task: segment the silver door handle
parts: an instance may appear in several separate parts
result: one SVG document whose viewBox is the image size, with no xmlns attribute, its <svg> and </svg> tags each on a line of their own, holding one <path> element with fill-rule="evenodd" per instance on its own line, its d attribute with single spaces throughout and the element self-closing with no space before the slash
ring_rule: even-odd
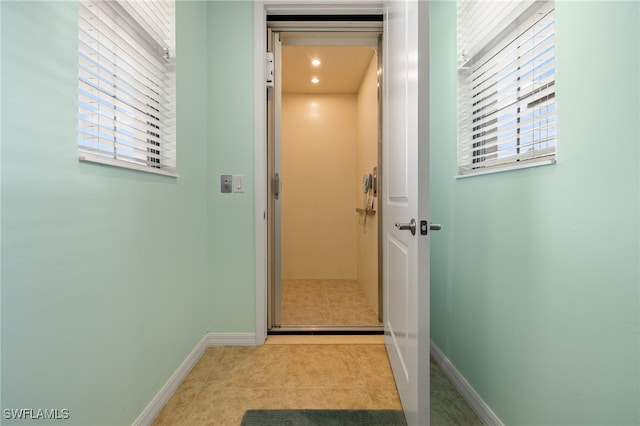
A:
<svg viewBox="0 0 640 426">
<path fill-rule="evenodd" d="M 415 219 L 411 219 L 410 223 L 401 223 L 397 222 L 395 223 L 395 227 L 400 230 L 410 230 L 413 236 L 416 232 L 416 223 Z"/>
</svg>

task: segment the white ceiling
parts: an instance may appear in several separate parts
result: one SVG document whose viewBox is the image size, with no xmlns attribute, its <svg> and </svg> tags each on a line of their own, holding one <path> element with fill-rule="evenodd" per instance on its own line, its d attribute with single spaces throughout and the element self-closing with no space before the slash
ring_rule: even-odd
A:
<svg viewBox="0 0 640 426">
<path fill-rule="evenodd" d="M 357 93 L 364 75 L 375 52 L 372 47 L 364 46 L 310 46 L 288 45 L 282 47 L 282 87 L 283 93 Z M 311 61 L 317 58 L 322 62 L 318 67 L 312 66 Z M 312 77 L 317 77 L 320 81 L 316 85 L 311 82 Z"/>
</svg>

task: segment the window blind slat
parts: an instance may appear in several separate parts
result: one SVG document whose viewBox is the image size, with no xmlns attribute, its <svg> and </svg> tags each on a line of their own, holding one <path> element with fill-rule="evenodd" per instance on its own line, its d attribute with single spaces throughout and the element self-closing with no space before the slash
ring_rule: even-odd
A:
<svg viewBox="0 0 640 426">
<path fill-rule="evenodd" d="M 117 116 L 120 121 L 127 123 L 136 128 L 145 129 L 158 126 L 162 123 L 162 128 L 166 129 L 171 127 L 171 123 L 167 120 L 162 120 L 162 117 L 152 116 L 144 111 L 140 111 L 134 108 L 130 108 L 128 104 L 118 102 L 117 98 L 111 97 L 104 99 L 100 98 L 101 93 L 95 94 L 95 89 L 90 85 L 87 91 L 84 88 L 84 81 L 79 88 L 79 110 L 88 115 L 103 115 L 111 117 Z"/>
<path fill-rule="evenodd" d="M 500 101 L 495 97 L 491 103 L 485 103 L 482 108 L 477 108 L 472 120 L 473 131 L 498 121 L 510 120 L 511 118 L 530 113 L 533 109 L 548 105 L 549 101 L 555 98 L 555 86 L 554 81 L 550 81 L 545 85 L 531 89 L 519 98 L 513 99 L 504 99 Z"/>
<path fill-rule="evenodd" d="M 499 124 L 496 122 L 483 128 L 478 129 L 472 133 L 473 140 L 481 140 L 484 138 L 494 137 L 497 135 L 504 135 L 510 133 L 514 133 L 518 130 L 537 123 L 549 122 L 555 120 L 555 104 L 554 106 L 546 109 L 553 109 L 550 111 L 531 111 L 527 114 L 515 114 L 509 117 L 509 120 L 504 122 L 504 124 Z"/>
<path fill-rule="evenodd" d="M 110 150 L 110 147 L 106 145 L 101 146 L 91 146 L 84 144 L 79 146 L 79 153 L 81 156 L 84 154 L 94 155 L 102 158 L 124 161 L 131 163 L 143 165 L 160 169 L 172 169 L 161 161 L 147 153 L 137 153 L 124 149 L 114 149 Z"/>
<path fill-rule="evenodd" d="M 89 153 L 103 157 L 116 159 L 122 156 L 126 157 L 130 161 L 135 160 L 140 163 L 161 165 L 165 164 L 169 157 L 157 155 L 147 150 L 142 150 L 137 147 L 127 144 L 126 141 L 120 142 L 115 142 L 104 139 L 97 138 L 89 134 L 81 133 L 79 141 L 79 151 L 83 153 Z"/>
<path fill-rule="evenodd" d="M 525 69 L 518 70 L 519 74 L 510 80 L 496 81 L 486 85 L 481 91 L 475 91 L 471 94 L 474 108 L 478 107 L 485 103 L 497 101 L 504 102 L 506 100 L 512 104 L 513 100 L 509 101 L 510 98 L 521 99 L 530 93 L 535 94 L 535 90 L 541 88 L 550 87 L 554 85 L 555 77 L 555 65 L 552 59 L 550 59 L 532 71 Z"/>
<path fill-rule="evenodd" d="M 167 160 L 174 158 L 173 151 L 164 150 L 160 150 L 155 146 L 139 142 L 126 137 L 114 136 L 101 131 L 101 129 L 95 126 L 91 127 L 86 127 L 79 125 L 79 140 L 83 141 L 88 147 L 94 150 L 100 147 L 105 152 L 112 152 L 116 148 L 120 150 L 129 151 L 139 156 L 143 157 L 148 154 L 151 157 Z"/>
<path fill-rule="evenodd" d="M 97 75 L 88 73 L 79 75 L 80 80 L 79 85 L 80 89 L 99 97 L 106 103 L 114 104 L 120 106 L 123 111 L 129 111 L 133 114 L 136 111 L 143 111 L 151 114 L 156 117 L 163 118 L 168 118 L 172 112 L 162 97 L 154 98 L 146 94 L 134 89 L 129 90 L 124 84 L 118 85 L 107 79 L 111 76 Z"/>
<path fill-rule="evenodd" d="M 139 34 L 135 29 L 128 25 L 123 21 L 122 16 L 118 15 L 112 8 L 105 5 L 117 3 L 117 1 L 102 2 L 93 0 L 89 0 L 95 3 L 90 7 L 81 8 L 79 15 L 83 30 L 97 41 L 110 40 L 125 51 L 132 51 L 146 59 L 161 58 L 163 53 L 161 49 L 153 43 Z"/>
<path fill-rule="evenodd" d="M 118 57 L 111 55 L 103 51 L 97 50 L 80 40 L 79 45 L 79 57 L 84 67 L 95 72 L 120 81 L 127 86 L 144 94 L 150 96 L 165 96 L 168 92 L 168 88 L 163 88 L 161 83 L 168 80 L 166 73 L 159 70 L 148 71 L 141 67 L 136 68 L 128 63 L 128 59 L 123 56 Z M 154 76 L 156 80 L 150 80 L 150 76 Z M 142 87 L 135 87 L 139 85 Z"/>
<path fill-rule="evenodd" d="M 132 132 L 121 126 L 117 120 L 108 120 L 103 117 L 102 119 L 96 120 L 89 118 L 79 120 L 79 125 L 81 129 L 81 132 L 88 134 L 109 134 L 113 140 L 124 140 L 128 141 L 134 146 L 144 151 L 150 143 L 153 144 L 159 144 L 163 141 L 161 139 L 141 132 Z"/>
<path fill-rule="evenodd" d="M 520 161 L 524 161 L 541 158 L 542 157 L 550 157 L 554 156 L 555 152 L 555 147 L 548 147 L 541 149 L 537 150 L 533 150 L 524 152 L 511 156 L 511 159 L 516 161 L 504 161 L 504 158 L 498 158 L 498 157 L 490 159 L 477 163 L 476 166 L 484 168 L 491 167 L 497 165 L 506 165 L 515 163 Z"/>
<path fill-rule="evenodd" d="M 153 140 L 158 142 L 167 147 L 171 146 L 171 139 L 175 136 L 175 132 L 170 128 L 163 130 L 150 126 L 145 128 L 141 128 L 141 124 L 137 122 L 126 122 L 120 117 L 114 116 L 110 117 L 105 113 L 100 112 L 99 114 L 86 112 L 89 110 L 83 109 L 78 112 L 78 118 L 79 122 L 86 121 L 97 125 L 99 124 L 115 133 L 130 135 L 140 140 Z"/>
<path fill-rule="evenodd" d="M 494 137 L 476 141 L 464 150 L 467 152 L 472 152 L 474 156 L 480 155 L 478 151 L 491 152 L 489 153 L 507 150 L 512 147 L 516 148 L 532 144 L 543 143 L 549 145 L 549 141 L 555 137 L 554 127 L 554 123 L 541 123 L 538 127 L 500 139 Z"/>
<path fill-rule="evenodd" d="M 471 145 L 464 150 L 474 152 L 483 149 L 488 152 L 492 152 L 505 151 L 512 147 L 520 147 L 532 144 L 541 143 L 547 143 L 551 138 L 555 137 L 556 134 L 548 135 L 553 132 L 555 123 L 538 123 L 537 127 L 499 139 L 495 137 L 477 140 Z"/>
<path fill-rule="evenodd" d="M 486 50 L 484 55 L 477 57 L 467 65 L 474 68 L 478 68 L 508 63 L 514 60 L 532 48 L 543 43 L 545 38 L 550 34 L 554 34 L 553 28 L 555 21 L 555 16 L 553 13 L 553 9 L 544 4 L 539 11 L 535 11 L 526 19 L 521 17 L 513 18 L 517 22 L 521 22 L 521 25 L 515 28 L 512 33 L 505 36 L 502 43 L 496 43 L 491 50 Z"/>
<path fill-rule="evenodd" d="M 514 19 L 522 14 L 533 4 L 535 0 L 509 1 L 475 0 L 458 0 L 458 49 L 459 63 L 464 64 L 473 59 L 501 33 L 507 29 Z"/>
<path fill-rule="evenodd" d="M 95 12 L 98 14 L 89 14 L 84 17 L 80 17 L 83 30 L 79 34 L 80 39 L 97 51 L 105 49 L 105 57 L 107 52 L 116 57 L 121 56 L 130 62 L 131 67 L 137 70 L 142 67 L 144 73 L 149 73 L 164 72 L 166 63 L 161 51 L 154 49 L 143 40 L 124 31 L 113 30 L 112 26 L 117 25 L 115 20 L 103 13 Z"/>
<path fill-rule="evenodd" d="M 139 1 L 125 0 L 117 3 L 133 19 L 140 24 L 142 30 L 157 44 L 163 48 L 168 48 L 172 50 L 173 46 L 171 34 L 171 26 L 167 24 L 172 20 L 174 14 L 174 10 L 170 2 L 160 1 Z"/>
<path fill-rule="evenodd" d="M 520 70 L 526 69 L 532 72 L 538 71 L 553 61 L 555 43 L 552 37 L 543 44 L 528 52 L 521 56 L 516 58 L 509 63 L 494 63 L 490 66 L 488 65 L 482 68 L 479 67 L 473 74 L 469 76 L 469 83 L 474 91 L 481 92 L 485 90 L 487 86 L 505 81 L 514 81 L 514 76 L 521 75 Z"/>
<path fill-rule="evenodd" d="M 101 126 L 113 132 L 133 137 L 141 141 L 152 140 L 164 144 L 168 144 L 168 138 L 172 136 L 172 132 L 166 130 L 160 133 L 154 126 L 141 127 L 145 124 L 134 121 L 125 122 L 121 117 L 110 116 L 106 113 L 101 112 L 98 114 L 87 113 L 87 109 L 82 109 L 79 113 L 79 121 Z"/>
</svg>

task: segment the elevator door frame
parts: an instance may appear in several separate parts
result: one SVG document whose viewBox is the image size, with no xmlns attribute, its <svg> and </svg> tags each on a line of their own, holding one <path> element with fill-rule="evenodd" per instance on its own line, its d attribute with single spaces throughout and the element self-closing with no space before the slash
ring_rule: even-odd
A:
<svg viewBox="0 0 640 426">
<path fill-rule="evenodd" d="M 280 130 L 279 126 L 281 103 L 281 51 L 280 38 L 283 33 L 300 37 L 308 40 L 315 39 L 333 40 L 331 45 L 362 45 L 362 40 L 355 36 L 360 33 L 366 40 L 376 36 L 376 42 L 371 45 L 376 51 L 378 63 L 378 69 L 382 69 L 382 22 L 367 21 L 365 16 L 363 21 L 350 21 L 310 22 L 308 14 L 302 22 L 288 19 L 284 22 L 267 22 L 267 35 L 268 51 L 275 53 L 275 84 L 279 89 L 269 88 L 267 99 L 267 171 L 266 182 L 268 182 L 267 219 L 268 260 L 267 287 L 267 332 L 270 334 L 308 332 L 319 333 L 323 332 L 366 333 L 382 334 L 384 330 L 383 324 L 382 257 L 382 212 L 378 202 L 376 217 L 378 232 L 378 314 L 379 326 L 348 325 L 281 325 L 282 302 L 281 297 L 281 246 L 280 239 L 281 227 L 276 222 L 281 220 L 279 204 L 274 201 L 274 193 L 276 189 L 280 192 L 280 180 L 275 178 L 275 173 L 280 171 Z M 378 77 L 378 132 L 377 155 L 377 196 L 380 200 L 382 185 L 382 80 L 379 72 Z M 310 41 L 300 41 L 301 45 L 315 45 Z M 344 38 L 336 37 L 336 33 L 344 33 Z M 302 33 L 309 36 L 303 38 Z"/>
</svg>

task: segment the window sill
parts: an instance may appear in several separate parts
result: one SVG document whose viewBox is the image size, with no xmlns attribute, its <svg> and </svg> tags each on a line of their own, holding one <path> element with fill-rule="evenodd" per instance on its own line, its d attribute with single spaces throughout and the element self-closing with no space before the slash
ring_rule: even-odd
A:
<svg viewBox="0 0 640 426">
<path fill-rule="evenodd" d="M 524 163 L 514 164 L 503 166 L 493 167 L 485 169 L 479 169 L 468 172 L 464 174 L 458 174 L 455 179 L 462 179 L 471 177 L 484 175 L 504 172 L 529 168 L 551 165 L 555 164 L 556 162 L 555 158 L 551 159 L 547 159 L 539 161 L 532 161 Z"/>
<path fill-rule="evenodd" d="M 125 161 L 96 156 L 87 155 L 86 153 L 78 156 L 80 162 L 96 163 L 98 164 L 115 167 L 128 169 L 148 173 L 160 175 L 169 177 L 178 178 L 177 174 L 166 170 L 149 167 Z"/>
</svg>

